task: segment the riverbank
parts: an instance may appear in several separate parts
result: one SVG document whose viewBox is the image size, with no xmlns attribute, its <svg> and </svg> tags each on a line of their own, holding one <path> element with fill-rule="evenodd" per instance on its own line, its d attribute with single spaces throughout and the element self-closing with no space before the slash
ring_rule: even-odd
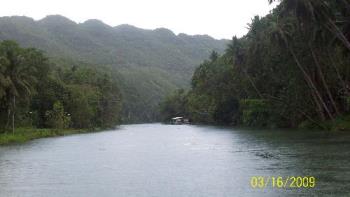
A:
<svg viewBox="0 0 350 197">
<path fill-rule="evenodd" d="M 54 137 L 68 135 L 82 133 L 86 133 L 96 131 L 98 130 L 78 129 L 46 129 L 26 128 L 17 128 L 14 134 L 11 132 L 4 133 L 0 133 L 0 145 L 5 145 L 19 143 L 23 143 L 32 140 L 42 138 Z"/>
<path fill-rule="evenodd" d="M 337 117 L 333 120 L 329 120 L 316 124 L 309 121 L 305 121 L 301 123 L 298 127 L 300 129 L 306 129 L 313 130 L 317 129 L 333 131 L 350 131 L 350 115 L 345 115 Z"/>
</svg>

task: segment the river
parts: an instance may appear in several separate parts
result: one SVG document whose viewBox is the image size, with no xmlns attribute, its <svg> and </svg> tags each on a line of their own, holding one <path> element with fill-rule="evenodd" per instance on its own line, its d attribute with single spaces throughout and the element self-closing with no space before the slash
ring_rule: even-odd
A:
<svg viewBox="0 0 350 197">
<path fill-rule="evenodd" d="M 116 130 L 35 140 L 21 145 L 0 146 L 0 196 L 9 197 L 15 196 L 46 197 L 52 196 L 56 197 L 75 196 L 87 197 L 118 196 L 152 196 L 163 197 L 172 196 L 176 197 L 199 196 L 203 197 L 238 196 L 286 196 L 298 194 L 300 196 L 345 196 L 350 194 L 350 134 L 343 133 L 337 134 L 330 134 L 326 132 L 285 130 L 266 130 L 236 129 L 224 127 L 181 125 L 140 124 L 119 126 Z M 286 188 L 280 189 L 269 187 L 262 189 L 252 189 L 250 180 L 254 176 L 312 176 L 316 178 L 316 186 L 312 188 Z"/>
</svg>

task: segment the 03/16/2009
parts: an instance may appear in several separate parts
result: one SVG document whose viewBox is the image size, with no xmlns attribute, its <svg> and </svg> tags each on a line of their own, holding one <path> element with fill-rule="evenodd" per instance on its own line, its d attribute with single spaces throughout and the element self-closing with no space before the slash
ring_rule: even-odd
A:
<svg viewBox="0 0 350 197">
<path fill-rule="evenodd" d="M 279 177 L 271 176 L 252 176 L 250 180 L 250 186 L 255 189 L 262 189 L 270 187 L 273 188 L 312 188 L 316 187 L 316 178 L 311 176 L 310 177 L 304 176 L 306 177 L 298 176 L 290 176 L 286 177 L 278 176 Z"/>
</svg>

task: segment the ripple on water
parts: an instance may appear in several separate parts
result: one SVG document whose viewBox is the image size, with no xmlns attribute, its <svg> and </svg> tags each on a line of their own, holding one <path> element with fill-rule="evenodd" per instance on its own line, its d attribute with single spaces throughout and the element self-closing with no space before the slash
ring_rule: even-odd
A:
<svg viewBox="0 0 350 197">
<path fill-rule="evenodd" d="M 344 134 L 325 135 L 321 132 L 304 132 L 297 131 L 233 129 L 223 127 L 201 126 L 149 124 L 123 125 L 118 130 L 112 131 L 37 140 L 21 145 L 0 147 L 0 196 L 81 196 L 85 197 L 96 196 L 222 196 L 286 196 L 294 194 L 308 196 L 337 195 L 344 196 L 350 193 L 350 134 Z M 285 189 L 281 190 L 266 189 L 262 191 L 250 189 L 250 179 L 253 176 L 316 176 L 318 186 L 314 189 L 302 190 Z"/>
</svg>

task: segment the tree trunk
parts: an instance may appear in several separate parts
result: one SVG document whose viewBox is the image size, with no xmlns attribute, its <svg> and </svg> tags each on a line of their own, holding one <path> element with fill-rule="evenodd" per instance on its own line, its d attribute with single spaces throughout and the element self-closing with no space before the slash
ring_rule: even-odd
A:
<svg viewBox="0 0 350 197">
<path fill-rule="evenodd" d="M 349 51 L 350 49 L 350 43 L 349 41 L 344 34 L 335 23 L 328 15 L 328 14 L 320 10 L 320 12 L 327 20 L 325 24 L 324 25 L 326 28 L 327 29 L 333 33 L 344 45 Z M 343 1 L 347 7 L 348 8 L 349 8 L 349 4 L 345 1 Z M 328 24 L 329 26 L 326 25 Z"/>
<path fill-rule="evenodd" d="M 334 120 L 334 118 L 326 104 L 323 99 L 320 93 L 314 84 L 311 78 L 305 70 L 299 61 L 294 51 L 289 45 L 287 40 L 284 36 L 283 39 L 285 43 L 287 48 L 290 52 L 294 59 L 299 69 L 300 69 L 304 76 L 304 78 L 309 86 L 315 93 L 322 105 L 331 119 L 332 120 Z"/>
<path fill-rule="evenodd" d="M 244 70 L 244 72 L 246 75 L 249 81 L 257 93 L 262 100 L 263 98 L 263 97 L 261 93 L 256 86 L 254 82 L 251 78 L 247 72 L 247 71 Z"/>
<path fill-rule="evenodd" d="M 317 99 L 317 97 L 314 91 L 311 91 L 311 94 L 314 101 L 317 107 L 317 111 L 322 121 L 325 121 L 326 119 L 324 115 L 324 111 L 322 106 L 319 101 L 319 99 Z"/>
<path fill-rule="evenodd" d="M 15 131 L 15 112 L 16 102 L 16 98 L 17 97 L 13 96 L 13 103 L 12 118 L 12 132 L 14 135 Z"/>
<path fill-rule="evenodd" d="M 328 19 L 328 24 L 331 26 L 329 27 L 326 26 L 326 28 L 330 30 L 344 45 L 349 51 L 350 49 L 350 43 L 347 39 L 343 33 L 334 22 L 330 19 Z"/>
<path fill-rule="evenodd" d="M 9 128 L 10 120 L 11 113 L 11 110 L 12 109 L 8 108 L 7 113 L 7 119 L 5 127 L 6 133 Z"/>
<path fill-rule="evenodd" d="M 342 75 L 341 77 L 340 72 L 336 65 L 336 61 L 334 59 L 331 54 L 332 54 L 330 50 L 328 49 L 327 51 L 329 59 L 330 59 L 331 63 L 331 64 L 333 67 L 339 80 L 340 81 L 343 88 L 347 97 L 348 96 L 350 95 L 349 90 L 346 84 L 345 80 L 343 80 Z M 339 64 L 341 64 L 340 61 Z"/>
<path fill-rule="evenodd" d="M 303 110 L 298 108 L 297 106 L 296 109 L 299 112 L 309 120 L 309 121 L 314 123 L 322 128 L 327 129 L 324 125 L 322 125 L 318 122 L 315 120 L 309 115 L 304 111 Z M 274 96 L 270 95 L 268 95 L 268 97 L 279 102 L 283 104 L 289 104 L 284 101 L 284 100 Z M 322 111 L 321 116 L 325 117 L 324 116 L 323 112 Z M 321 106 L 320 105 L 320 109 L 323 110 Z M 322 120 L 324 120 L 323 118 Z"/>
<path fill-rule="evenodd" d="M 311 51 L 312 55 L 312 56 L 317 67 L 318 72 L 324 87 L 327 93 L 333 107 L 335 111 L 338 116 L 340 115 L 339 111 L 332 94 L 331 93 L 326 81 L 321 67 L 319 62 L 317 58 L 314 50 L 311 46 L 311 44 L 309 44 L 309 47 Z"/>
</svg>

